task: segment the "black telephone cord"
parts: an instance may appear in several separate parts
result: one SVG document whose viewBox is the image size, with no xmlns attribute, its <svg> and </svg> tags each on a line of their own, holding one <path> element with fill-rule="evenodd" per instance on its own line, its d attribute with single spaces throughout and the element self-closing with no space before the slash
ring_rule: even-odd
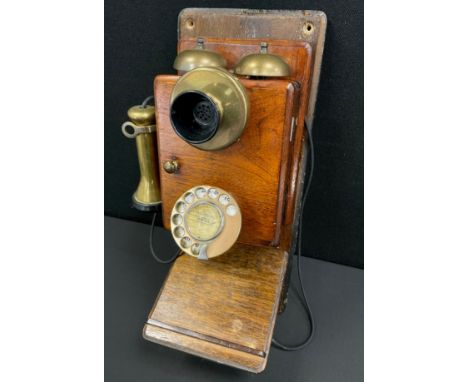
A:
<svg viewBox="0 0 468 382">
<path fill-rule="evenodd" d="M 152 222 L 150 230 L 149 243 L 150 250 L 153 257 L 156 261 L 162 264 L 167 264 L 171 263 L 179 256 L 180 252 L 180 250 L 177 251 L 171 258 L 167 259 L 162 259 L 158 256 L 154 250 L 153 243 L 153 239 L 155 223 L 157 215 L 157 211 L 153 215 Z M 149 102 L 153 99 L 154 99 L 154 96 L 150 95 L 142 102 L 141 106 L 142 108 L 146 108 Z"/>
<path fill-rule="evenodd" d="M 316 325 L 308 299 L 303 286 L 301 265 L 302 247 L 302 237 L 303 215 L 304 208 L 309 195 L 309 192 L 312 181 L 315 161 L 313 140 L 312 137 L 312 129 L 305 123 L 305 129 L 307 132 L 309 144 L 310 156 L 310 171 L 306 187 L 303 196 L 300 212 L 297 242 L 297 270 L 299 285 L 304 302 L 310 326 L 310 331 L 307 338 L 302 343 L 293 346 L 289 346 L 281 343 L 276 339 L 272 337 L 272 344 L 279 349 L 287 351 L 296 351 L 304 348 L 313 340 L 316 329 Z"/>
<path fill-rule="evenodd" d="M 172 263 L 179 255 L 181 250 L 177 250 L 177 251 L 171 258 L 167 259 L 161 259 L 155 252 L 153 246 L 153 236 L 157 212 L 154 212 L 150 232 L 149 245 L 151 253 L 154 259 L 158 262 L 163 264 L 167 264 Z"/>
</svg>

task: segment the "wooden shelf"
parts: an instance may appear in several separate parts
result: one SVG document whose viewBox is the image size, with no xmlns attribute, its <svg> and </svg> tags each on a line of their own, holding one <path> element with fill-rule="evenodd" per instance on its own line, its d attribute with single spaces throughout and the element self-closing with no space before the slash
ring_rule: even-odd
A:
<svg viewBox="0 0 468 382">
<path fill-rule="evenodd" d="M 282 250 L 270 247 L 259 247 L 242 244 L 236 244 L 228 253 L 209 261 L 201 261 L 186 255 L 179 257 L 173 265 L 149 315 L 143 334 L 145 339 L 231 366 L 257 373 L 265 368 L 278 308 L 287 262 L 288 254 Z"/>
</svg>

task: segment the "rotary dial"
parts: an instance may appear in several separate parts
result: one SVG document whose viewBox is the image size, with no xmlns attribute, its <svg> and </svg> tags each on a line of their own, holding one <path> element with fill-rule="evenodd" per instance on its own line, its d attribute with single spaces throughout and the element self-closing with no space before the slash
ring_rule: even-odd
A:
<svg viewBox="0 0 468 382">
<path fill-rule="evenodd" d="M 218 187 L 207 186 L 203 185 L 192 188 L 183 194 L 175 203 L 171 216 L 171 231 L 176 242 L 185 253 L 200 259 L 207 259 L 221 255 L 229 249 L 236 241 L 240 232 L 241 224 L 241 213 L 238 204 L 232 196 Z"/>
</svg>

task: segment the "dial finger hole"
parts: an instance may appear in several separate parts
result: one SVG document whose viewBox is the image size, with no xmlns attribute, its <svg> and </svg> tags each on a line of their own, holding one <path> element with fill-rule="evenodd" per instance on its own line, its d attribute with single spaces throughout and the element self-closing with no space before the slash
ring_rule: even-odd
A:
<svg viewBox="0 0 468 382">
<path fill-rule="evenodd" d="M 183 202 L 178 202 L 176 206 L 176 209 L 179 213 L 183 213 L 186 209 L 186 204 Z"/>
<path fill-rule="evenodd" d="M 194 201 L 195 197 L 193 193 L 191 192 L 190 192 L 185 195 L 184 199 L 186 203 L 190 204 Z"/>
<path fill-rule="evenodd" d="M 199 254 L 200 250 L 200 244 L 198 243 L 194 243 L 191 248 L 192 252 L 193 253 L 197 255 Z"/>
<path fill-rule="evenodd" d="M 201 187 L 200 187 L 198 188 L 197 188 L 195 192 L 197 197 L 201 199 L 206 197 L 207 192 L 205 188 Z"/>
<path fill-rule="evenodd" d="M 183 220 L 181 215 L 177 214 L 172 217 L 172 221 L 174 225 L 179 225 L 181 224 Z"/>
<path fill-rule="evenodd" d="M 230 197 L 228 195 L 224 194 L 222 194 L 219 198 L 220 203 L 223 205 L 228 205 L 230 201 Z"/>
<path fill-rule="evenodd" d="M 185 234 L 185 230 L 181 227 L 179 226 L 174 229 L 174 236 L 177 236 L 175 237 L 180 238 L 184 236 Z"/>
<path fill-rule="evenodd" d="M 181 239 L 180 244 L 183 248 L 187 248 L 189 247 L 191 243 L 191 239 L 190 238 L 186 236 Z"/>
<path fill-rule="evenodd" d="M 219 191 L 218 190 L 214 188 L 210 188 L 208 191 L 208 195 L 209 197 L 214 199 L 218 197 L 219 193 Z"/>
<path fill-rule="evenodd" d="M 226 211 L 227 215 L 231 216 L 235 216 L 237 213 L 237 208 L 233 205 L 229 205 L 226 209 Z"/>
</svg>

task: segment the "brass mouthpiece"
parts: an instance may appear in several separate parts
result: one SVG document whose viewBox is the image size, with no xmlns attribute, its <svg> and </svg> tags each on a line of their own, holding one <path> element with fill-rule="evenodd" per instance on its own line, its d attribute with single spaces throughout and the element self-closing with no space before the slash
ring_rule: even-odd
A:
<svg viewBox="0 0 468 382">
<path fill-rule="evenodd" d="M 136 142 L 140 173 L 140 180 L 137 189 L 134 193 L 132 198 L 134 207 L 141 211 L 148 212 L 158 210 L 161 204 L 161 198 L 155 141 L 155 110 L 153 106 L 145 106 L 140 105 L 131 107 L 128 111 L 129 120 L 122 125 L 122 133 L 128 138 L 134 138 Z"/>
<path fill-rule="evenodd" d="M 170 107 L 170 113 L 171 123 L 177 135 L 193 146 L 201 150 L 211 151 L 223 149 L 238 141 L 246 125 L 249 112 L 249 104 L 248 93 L 238 78 L 223 68 L 211 67 L 199 67 L 188 72 L 180 78 L 174 86 L 171 96 Z"/>
</svg>

